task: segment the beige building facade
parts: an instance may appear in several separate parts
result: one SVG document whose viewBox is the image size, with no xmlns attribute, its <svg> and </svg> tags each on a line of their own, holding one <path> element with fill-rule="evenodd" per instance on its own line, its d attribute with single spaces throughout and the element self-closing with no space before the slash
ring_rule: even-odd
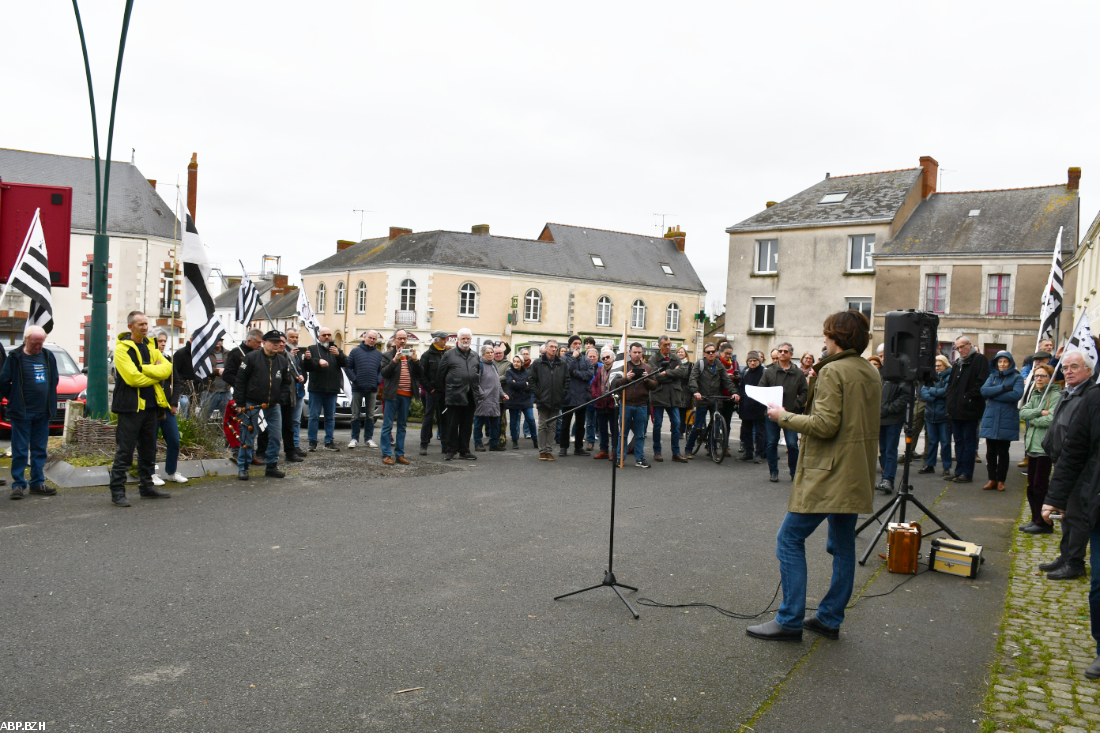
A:
<svg viewBox="0 0 1100 733">
<path fill-rule="evenodd" d="M 1100 213 L 1098 213 L 1082 240 L 1075 254 L 1071 257 L 1064 259 L 1065 276 L 1063 310 L 1062 318 L 1063 324 L 1062 330 L 1072 329 L 1071 322 L 1075 322 L 1082 312 L 1086 313 L 1095 336 L 1100 329 L 1100 270 Z M 1072 277 L 1073 287 L 1069 286 L 1068 282 Z"/>
</svg>

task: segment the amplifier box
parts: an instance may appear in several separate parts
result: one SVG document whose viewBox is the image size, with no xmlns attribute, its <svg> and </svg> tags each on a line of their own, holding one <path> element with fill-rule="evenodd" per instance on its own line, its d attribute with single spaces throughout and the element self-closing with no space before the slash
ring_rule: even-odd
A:
<svg viewBox="0 0 1100 733">
<path fill-rule="evenodd" d="M 957 540 L 935 539 L 931 541 L 931 549 L 929 557 L 929 569 L 940 572 L 971 578 L 975 578 L 982 562 L 982 546 L 975 544 Z"/>
</svg>

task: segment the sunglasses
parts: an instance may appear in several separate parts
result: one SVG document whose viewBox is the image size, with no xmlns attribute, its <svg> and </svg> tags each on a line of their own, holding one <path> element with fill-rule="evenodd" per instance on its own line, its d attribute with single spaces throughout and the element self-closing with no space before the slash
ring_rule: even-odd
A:
<svg viewBox="0 0 1100 733">
<path fill-rule="evenodd" d="M 706 355 L 712 355 L 716 353 L 715 351 L 711 350 L 703 352 Z"/>
</svg>

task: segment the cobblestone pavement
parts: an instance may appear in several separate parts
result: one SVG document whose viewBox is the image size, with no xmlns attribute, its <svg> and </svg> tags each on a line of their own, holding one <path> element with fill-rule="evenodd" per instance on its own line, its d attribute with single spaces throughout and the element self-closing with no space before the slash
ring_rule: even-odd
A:
<svg viewBox="0 0 1100 733">
<path fill-rule="evenodd" d="M 1085 679 L 1083 671 L 1095 658 L 1095 641 L 1091 638 L 1088 604 L 1089 581 L 1087 576 L 1071 581 L 1048 581 L 1036 566 L 1057 557 L 1060 532 L 1049 535 L 1032 536 L 1017 532 L 1013 547 L 1014 559 L 1002 630 L 987 701 L 988 718 L 983 730 L 1020 732 L 1046 730 L 1074 733 L 1100 730 L 1100 683 Z M 1025 500 L 1019 524 L 1030 522 L 1030 511 Z"/>
</svg>

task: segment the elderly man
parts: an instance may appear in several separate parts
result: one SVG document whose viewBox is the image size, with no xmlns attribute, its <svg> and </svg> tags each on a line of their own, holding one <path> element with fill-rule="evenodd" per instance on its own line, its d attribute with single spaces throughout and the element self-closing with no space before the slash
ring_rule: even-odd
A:
<svg viewBox="0 0 1100 733">
<path fill-rule="evenodd" d="M 554 437 L 553 423 L 557 422 L 569 383 L 569 375 L 567 365 L 558 355 L 558 342 L 550 338 L 544 345 L 545 351 L 539 359 L 532 364 L 528 381 L 534 398 L 538 416 L 538 425 L 536 431 L 540 454 L 539 459 L 545 461 L 554 461 L 553 449 Z"/>
<path fill-rule="evenodd" d="M 287 462 L 302 462 L 305 453 L 299 451 L 295 444 L 297 433 L 296 429 L 300 425 L 301 409 L 299 405 L 302 399 L 299 389 L 304 378 L 300 373 L 300 364 L 289 350 L 287 336 L 280 333 L 280 340 L 275 351 L 286 360 L 288 373 L 284 388 L 280 394 L 279 404 L 281 427 L 281 442 Z M 296 413 L 299 425 L 294 425 L 294 417 Z"/>
<path fill-rule="evenodd" d="M 971 483 L 978 449 L 978 428 L 985 409 L 985 401 L 981 394 L 981 389 L 989 375 L 989 361 L 974 348 L 967 336 L 961 334 L 955 341 L 955 348 L 959 355 L 952 368 L 945 393 L 947 417 L 954 423 L 952 429 L 956 447 L 956 467 L 954 476 L 945 476 L 945 479 L 961 483 Z"/>
<path fill-rule="evenodd" d="M 655 376 L 658 387 L 650 392 L 650 405 L 652 409 L 653 431 L 653 460 L 659 462 L 663 461 L 661 437 L 663 422 L 663 416 L 667 414 L 670 423 L 671 439 L 673 453 L 671 461 L 687 463 L 680 450 L 680 425 L 679 406 L 681 402 L 681 390 L 684 380 L 688 375 L 688 369 L 671 350 L 671 340 L 666 334 L 658 338 L 658 352 L 653 354 L 648 363 L 656 373 L 667 363 L 667 369 Z"/>
<path fill-rule="evenodd" d="M 155 462 L 157 431 L 160 411 L 170 408 L 160 383 L 173 374 L 173 364 L 162 357 L 153 340 L 148 337 L 148 318 L 140 311 L 131 311 L 126 318 L 129 331 L 118 335 L 114 355 L 116 378 L 111 409 L 118 417 L 116 432 L 116 452 L 110 474 L 110 488 L 113 505 L 120 507 L 130 507 L 125 492 L 125 483 L 136 446 L 138 453 L 139 494 L 146 499 L 170 498 L 171 494 L 157 489 L 152 480 Z"/>
<path fill-rule="evenodd" d="M 253 444 L 260 431 L 261 411 L 268 425 L 269 438 L 266 449 L 265 476 L 284 479 L 285 473 L 277 468 L 278 462 L 282 414 L 279 400 L 290 387 L 291 380 L 286 357 L 277 353 L 283 334 L 274 330 L 264 334 L 261 349 L 255 350 L 246 355 L 237 373 L 234 389 L 235 400 L 239 415 L 242 445 L 238 457 L 238 479 L 249 480 L 248 466 L 252 462 Z"/>
<path fill-rule="evenodd" d="M 348 445 L 349 450 L 357 447 L 360 434 L 360 425 L 363 424 L 363 438 L 367 447 L 377 447 L 373 440 L 375 408 L 379 381 L 379 371 L 382 360 L 382 353 L 377 344 L 380 334 L 372 329 L 362 333 L 362 343 L 352 350 L 348 357 L 348 372 L 352 387 L 351 416 L 351 439 Z M 365 401 L 365 411 L 361 410 Z"/>
<path fill-rule="evenodd" d="M 13 480 L 10 498 L 14 500 L 22 499 L 28 486 L 25 476 L 29 453 L 31 469 L 29 493 L 49 496 L 57 494 L 56 490 L 46 486 L 44 474 L 50 420 L 56 417 L 58 372 L 55 356 L 49 350 L 43 348 L 47 333 L 39 326 L 30 326 L 25 331 L 23 343 L 8 354 L 0 371 L 0 398 L 7 398 L 6 416 L 11 425 L 12 471 Z"/>
<path fill-rule="evenodd" d="M 776 355 L 776 361 L 767 367 L 759 383 L 761 387 L 780 386 L 783 390 L 783 409 L 792 414 L 799 414 L 803 412 L 807 397 L 807 380 L 800 367 L 792 361 L 793 347 L 788 341 L 780 344 L 773 351 Z M 775 421 L 766 421 L 766 453 L 772 482 L 778 482 L 778 448 L 781 429 Z M 798 437 L 795 430 L 787 429 L 782 431 L 785 442 L 789 472 L 793 481 L 798 461 Z"/>
<path fill-rule="evenodd" d="M 777 405 L 769 405 L 768 418 L 803 435 L 803 444 L 786 516 L 777 536 L 777 557 L 780 563 L 783 599 L 775 619 L 746 629 L 748 636 L 767 640 L 800 641 L 804 627 L 832 639 L 839 639 L 839 632 L 854 583 L 855 553 L 855 530 L 858 514 L 872 512 L 882 382 L 875 367 L 860 356 L 867 344 L 871 325 L 859 311 L 847 310 L 830 315 L 823 326 L 827 356 L 815 366 L 817 373 L 813 389 L 807 393 L 807 414 L 794 414 Z M 807 569 L 804 542 L 824 520 L 829 528 L 826 550 L 833 556 L 833 573 L 829 590 L 819 602 L 816 614 L 806 619 Z"/>
<path fill-rule="evenodd" d="M 453 460 L 456 454 L 464 460 L 477 460 L 470 450 L 470 441 L 479 386 L 479 356 L 471 349 L 472 331 L 466 327 L 458 331 L 456 348 L 446 351 L 440 363 L 436 384 L 436 389 L 445 393 L 446 431 L 444 441 L 445 460 Z"/>
<path fill-rule="evenodd" d="M 444 391 L 438 382 L 439 368 L 443 357 L 447 350 L 446 345 L 448 334 L 445 330 L 431 332 L 432 342 L 420 359 L 422 375 L 421 385 L 423 393 L 424 415 L 422 421 L 419 455 L 427 455 L 427 449 L 431 439 L 434 427 L 442 438 L 446 432 L 441 414 L 444 404 Z"/>
<path fill-rule="evenodd" d="M 383 354 L 379 373 L 383 379 L 384 414 L 382 428 L 382 443 L 383 463 L 387 465 L 401 464 L 406 465 L 410 462 L 404 455 L 404 446 L 408 413 L 413 395 L 418 394 L 422 373 L 415 349 L 406 347 L 408 336 L 406 330 L 400 329 L 395 332 L 393 339 L 393 348 Z M 397 426 L 396 439 L 391 445 L 391 434 L 395 421 Z"/>
<path fill-rule="evenodd" d="M 1050 524 L 1052 511 L 1063 510 L 1066 524 L 1072 520 L 1089 530 L 1088 539 L 1091 543 L 1091 581 L 1089 597 L 1092 636 L 1097 642 L 1097 658 L 1083 671 L 1087 679 L 1100 679 L 1100 390 L 1092 389 L 1079 400 L 1072 419 L 1065 431 L 1058 461 L 1055 463 L 1049 491 L 1042 509 L 1043 519 Z M 1063 354 L 1063 366 L 1071 356 L 1081 352 L 1067 351 Z M 1061 402 L 1056 410 L 1056 417 L 1061 408 Z"/>
<path fill-rule="evenodd" d="M 284 451 L 288 453 L 294 452 L 303 459 L 308 453 L 300 448 L 300 427 L 305 401 L 305 379 L 304 368 L 299 348 L 299 331 L 294 328 L 288 328 L 285 333 L 286 346 L 285 355 L 288 361 L 288 365 L 294 380 L 295 402 L 288 420 L 284 415 L 284 423 L 290 422 L 290 434 L 293 443 L 284 446 Z M 284 424 L 284 434 L 286 429 Z"/>
<path fill-rule="evenodd" d="M 1056 474 L 1069 432 L 1089 393 L 1098 389 L 1092 378 L 1095 366 L 1091 356 L 1079 350 L 1064 351 L 1060 367 L 1065 379 L 1065 387 L 1053 413 L 1053 418 L 1042 444 L 1043 449 L 1054 465 Z M 1091 527 L 1086 520 L 1088 507 L 1081 493 L 1066 491 L 1061 500 L 1069 503 L 1067 510 L 1062 525 L 1062 537 L 1060 541 L 1060 555 L 1053 561 L 1039 565 L 1040 570 L 1048 573 L 1047 578 L 1053 580 L 1070 580 L 1086 574 L 1085 559 Z M 1051 502 L 1049 494 L 1053 489 L 1048 490 L 1047 504 Z"/>
<path fill-rule="evenodd" d="M 511 351 L 511 347 L 507 342 L 499 341 L 494 344 L 493 355 L 494 366 L 498 373 L 502 390 L 505 384 L 505 374 L 511 366 L 511 361 L 507 358 Z M 498 446 L 502 449 L 507 446 L 507 411 L 502 400 L 500 403 L 499 434 Z"/>
<path fill-rule="evenodd" d="M 310 408 L 308 426 L 309 453 L 317 450 L 317 440 L 319 420 L 322 413 L 325 417 L 324 427 L 325 433 L 324 448 L 333 451 L 338 451 L 334 441 L 336 398 L 343 388 L 343 368 L 347 363 L 347 356 L 334 345 L 331 329 L 323 327 L 319 329 L 319 343 L 309 346 L 303 355 L 303 366 L 309 374 L 308 387 Z"/>
</svg>

